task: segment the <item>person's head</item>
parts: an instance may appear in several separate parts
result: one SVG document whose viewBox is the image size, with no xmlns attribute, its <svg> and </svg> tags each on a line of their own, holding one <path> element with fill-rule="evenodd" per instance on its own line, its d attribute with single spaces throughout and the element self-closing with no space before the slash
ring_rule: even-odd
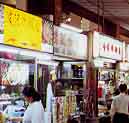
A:
<svg viewBox="0 0 129 123">
<path fill-rule="evenodd" d="M 121 93 L 126 93 L 127 89 L 127 85 L 125 84 L 120 84 L 119 89 Z"/>
<path fill-rule="evenodd" d="M 40 101 L 41 99 L 41 98 L 38 92 L 31 86 L 26 86 L 26 88 L 25 86 L 22 92 L 22 93 L 24 96 L 26 101 L 30 103 L 37 101 Z"/>
<path fill-rule="evenodd" d="M 113 92 L 114 96 L 116 96 L 120 94 L 120 90 L 118 89 L 116 89 L 114 93 Z"/>
</svg>

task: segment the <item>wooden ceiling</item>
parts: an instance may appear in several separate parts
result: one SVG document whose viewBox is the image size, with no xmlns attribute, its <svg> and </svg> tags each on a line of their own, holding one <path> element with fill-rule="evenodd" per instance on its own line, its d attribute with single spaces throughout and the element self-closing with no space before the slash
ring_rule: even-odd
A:
<svg viewBox="0 0 129 123">
<path fill-rule="evenodd" d="M 108 19 L 116 23 L 117 23 L 126 28 L 129 30 L 129 0 L 71 0 L 71 1 L 76 3 L 82 7 L 88 9 L 88 10 L 100 15 L 101 16 L 103 16 Z"/>
<path fill-rule="evenodd" d="M 15 6 L 16 4 L 16 0 L 0 0 L 0 2 L 4 3 Z"/>
</svg>

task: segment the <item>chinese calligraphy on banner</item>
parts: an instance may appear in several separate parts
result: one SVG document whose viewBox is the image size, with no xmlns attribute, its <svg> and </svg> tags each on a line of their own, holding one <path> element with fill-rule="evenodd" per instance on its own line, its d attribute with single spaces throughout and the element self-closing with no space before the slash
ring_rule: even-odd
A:
<svg viewBox="0 0 129 123">
<path fill-rule="evenodd" d="M 123 52 L 123 46 L 122 42 L 121 42 L 118 40 L 105 35 L 101 34 L 97 32 L 94 32 L 93 39 L 94 47 L 93 52 L 94 50 L 94 57 L 99 57 L 99 56 L 101 57 L 108 58 L 116 60 L 122 60 Z"/>
</svg>

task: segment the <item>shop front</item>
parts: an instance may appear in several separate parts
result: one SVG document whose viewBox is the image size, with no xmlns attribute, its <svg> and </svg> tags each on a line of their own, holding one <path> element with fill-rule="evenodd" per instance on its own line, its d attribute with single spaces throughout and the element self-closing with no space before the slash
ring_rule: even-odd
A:
<svg viewBox="0 0 129 123">
<path fill-rule="evenodd" d="M 42 35 L 44 30 L 43 25 L 47 24 L 46 25 L 45 28 L 49 27 L 49 25 L 44 22 L 44 24 L 42 18 L 35 16 L 16 9 L 9 7 L 5 5 L 0 5 L 0 15 L 1 19 L 0 34 L 0 110 L 1 114 L 0 121 L 3 123 L 10 122 L 12 121 L 8 121 L 8 118 L 15 117 L 21 117 L 24 115 L 25 107 L 25 102 L 22 95 L 22 90 L 25 85 L 30 85 L 32 86 L 40 93 L 44 107 L 45 107 L 46 91 L 46 85 L 49 81 L 49 77 L 48 77 L 51 70 L 56 69 L 57 63 L 52 60 L 53 56 L 53 50 L 51 45 L 53 44 L 49 43 L 48 47 L 43 46 L 43 43 L 47 43 L 47 39 L 43 38 Z"/>
<path fill-rule="evenodd" d="M 7 6 L 5 5 L 1 5 L 0 13 L 2 18 L 0 29 L 1 30 L 0 37 L 0 91 L 0 110 L 3 117 L 0 118 L 7 119 L 4 117 L 22 117 L 24 113 L 25 109 L 24 101 L 21 92 L 24 86 L 29 84 L 33 86 L 40 94 L 42 98 L 43 105 L 46 110 L 45 116 L 47 115 L 46 123 L 51 123 L 51 121 L 58 123 L 62 122 L 64 123 L 68 120 L 77 120 L 80 122 L 81 117 L 79 116 L 84 115 L 83 111 L 84 107 L 83 92 L 83 86 L 85 82 L 86 78 L 86 71 L 87 49 L 87 38 L 86 36 L 73 31 L 62 28 L 61 27 L 53 26 L 52 22 L 46 21 L 41 18 Z M 10 104 L 12 107 L 11 112 L 7 111 Z M 51 100 L 49 97 L 49 92 L 53 93 Z M 49 103 L 49 99 L 53 103 L 51 104 Z M 14 109 L 18 104 L 18 109 Z M 5 123 L 10 121 L 2 121 Z M 49 88 L 50 86 L 51 83 L 51 88 Z"/>
<path fill-rule="evenodd" d="M 119 63 L 117 67 L 118 68 L 117 77 L 118 84 L 122 83 L 126 83 L 129 89 L 129 54 L 128 56 L 129 52 L 129 45 L 127 44 L 125 44 L 125 56 L 122 62 Z"/>
<path fill-rule="evenodd" d="M 57 76 L 55 82 L 55 91 L 53 99 L 52 108 L 53 123 L 65 123 L 75 121 L 81 122 L 81 123 L 85 122 L 84 117 L 85 117 L 84 110 L 84 105 L 83 94 L 84 90 L 83 86 L 85 82 L 86 78 L 86 70 L 87 50 L 87 36 L 73 31 L 65 28 L 54 26 L 54 54 L 55 60 L 59 62 L 57 69 Z M 50 104 L 47 105 L 50 106 Z"/>
<path fill-rule="evenodd" d="M 95 112 L 96 112 L 94 116 L 99 117 L 101 123 L 101 117 L 106 116 L 108 120 L 108 118 L 111 106 L 112 98 L 113 95 L 115 91 L 117 84 L 116 78 L 117 72 L 117 63 L 123 59 L 123 43 L 116 39 L 110 37 L 106 35 L 96 32 L 91 32 L 93 33 L 89 33 L 89 41 L 90 41 L 93 43 L 89 45 L 92 46 L 93 46 L 93 50 L 89 50 L 91 51 L 90 54 L 93 54 L 90 60 L 92 65 L 93 71 L 94 71 L 92 77 L 93 75 L 92 81 L 95 83 L 93 87 L 90 88 L 94 88 L 95 91 L 96 89 L 96 94 L 95 96 L 97 97 L 94 105 L 97 107 Z"/>
</svg>

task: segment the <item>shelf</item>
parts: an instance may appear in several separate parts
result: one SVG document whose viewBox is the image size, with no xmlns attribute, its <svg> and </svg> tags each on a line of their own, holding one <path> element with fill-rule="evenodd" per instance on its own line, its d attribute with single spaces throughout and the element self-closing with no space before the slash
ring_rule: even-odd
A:
<svg viewBox="0 0 129 123">
<path fill-rule="evenodd" d="M 98 81 L 109 81 L 113 79 L 111 79 L 98 79 Z"/>
<path fill-rule="evenodd" d="M 57 79 L 60 80 L 84 80 L 86 78 L 60 78 L 62 79 Z"/>
<path fill-rule="evenodd" d="M 84 96 L 84 94 L 76 94 L 76 96 Z"/>
<path fill-rule="evenodd" d="M 84 78 L 72 78 L 73 80 L 77 80 L 75 79 L 80 80 L 84 80 Z"/>
<path fill-rule="evenodd" d="M 83 80 L 81 79 L 58 79 L 61 83 L 65 83 L 74 84 L 81 84 L 82 85 L 83 84 Z"/>
</svg>

